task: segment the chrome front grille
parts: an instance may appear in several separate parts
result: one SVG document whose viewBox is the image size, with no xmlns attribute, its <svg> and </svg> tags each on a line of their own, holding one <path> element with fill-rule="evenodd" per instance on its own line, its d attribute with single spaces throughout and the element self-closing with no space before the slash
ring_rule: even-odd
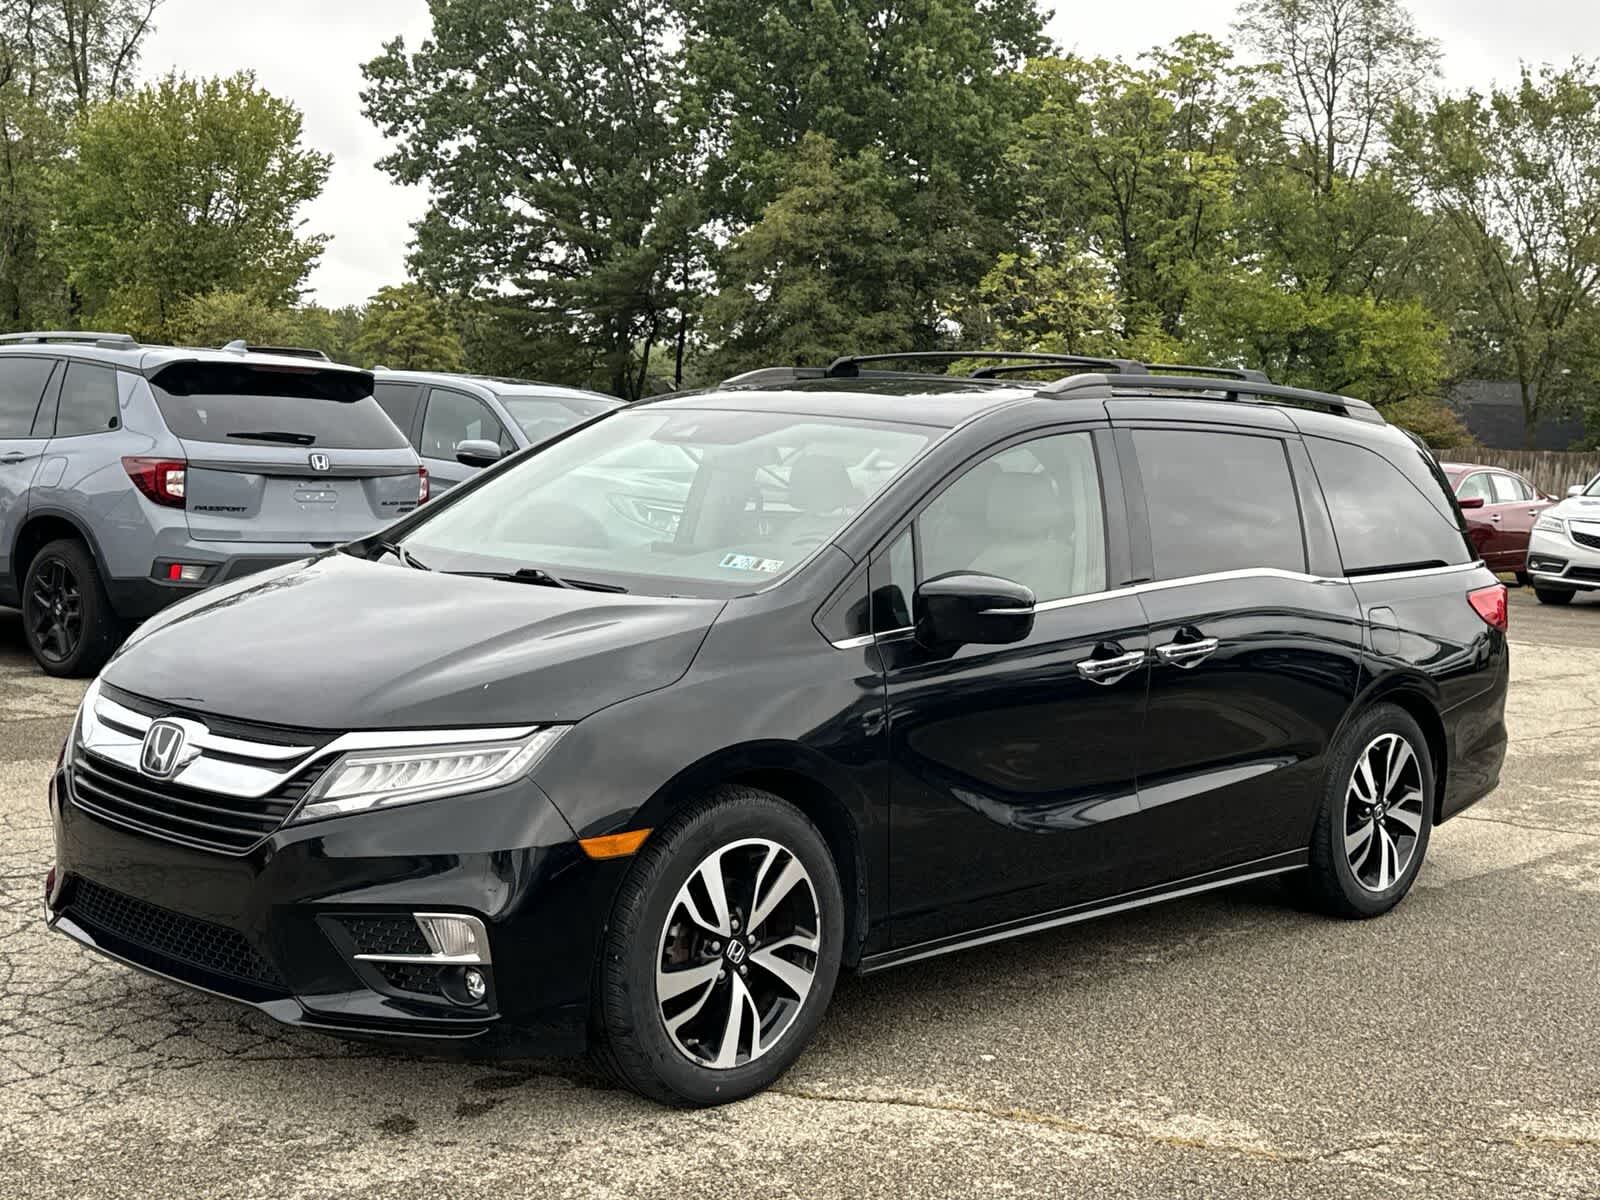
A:
<svg viewBox="0 0 1600 1200">
<path fill-rule="evenodd" d="M 1600 549 L 1600 534 L 1580 530 L 1574 522 L 1569 527 L 1570 536 L 1576 544 L 1590 548 Z"/>
</svg>

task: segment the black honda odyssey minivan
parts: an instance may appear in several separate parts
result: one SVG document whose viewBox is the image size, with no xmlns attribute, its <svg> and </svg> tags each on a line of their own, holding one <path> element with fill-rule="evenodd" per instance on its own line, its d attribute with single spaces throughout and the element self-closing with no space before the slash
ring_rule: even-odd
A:
<svg viewBox="0 0 1600 1200">
<path fill-rule="evenodd" d="M 1420 870 L 1433 828 L 1494 788 L 1503 761 L 1508 663 L 1505 590 L 1475 557 L 1451 494 L 1427 452 L 1362 401 L 1275 386 L 1256 373 L 996 353 L 955 364 L 936 356 L 757 372 L 712 389 L 612 411 L 500 465 L 371 538 L 194 596 L 141 627 L 88 690 L 49 790 L 56 845 L 46 896 L 53 928 L 128 965 L 255 1006 L 281 1021 L 338 1034 L 513 1042 L 542 1053 L 591 1050 L 628 1085 L 668 1103 L 703 1106 L 746 1096 L 778 1078 L 818 1030 L 841 968 L 864 972 L 1242 881 L 1283 874 L 1305 900 L 1339 917 L 1375 917 L 1400 902 Z"/>
</svg>

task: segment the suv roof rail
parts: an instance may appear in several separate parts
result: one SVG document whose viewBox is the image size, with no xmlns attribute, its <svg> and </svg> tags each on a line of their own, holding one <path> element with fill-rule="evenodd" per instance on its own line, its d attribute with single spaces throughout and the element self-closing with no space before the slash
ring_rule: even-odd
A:
<svg viewBox="0 0 1600 1200">
<path fill-rule="evenodd" d="M 304 358 L 322 361 L 332 361 L 325 352 L 317 348 L 260 345 L 247 343 L 244 339 L 236 339 L 224 345 L 221 349 L 237 353 L 255 353 Z"/>
<path fill-rule="evenodd" d="M 1263 384 L 1268 384 L 1272 382 L 1267 374 L 1258 370 L 1246 368 L 1238 368 L 1150 363 L 1145 366 L 1149 372 L 1171 375 L 1199 376 L 1225 378 Z"/>
<path fill-rule="evenodd" d="M 841 356 L 831 362 L 823 374 L 830 378 L 853 378 L 861 375 L 860 365 L 868 363 L 925 360 L 941 362 L 955 362 L 973 359 L 990 360 L 1018 365 L 1011 368 L 1001 367 L 984 368 L 974 372 L 972 378 L 990 378 L 997 373 L 1013 373 L 1033 367 L 1056 365 L 1065 366 L 1097 367 L 1131 373 L 1144 372 L 1144 365 L 1131 360 L 1047 353 L 969 350 L 965 351 L 917 351 Z"/>
<path fill-rule="evenodd" d="M 0 344 L 39 343 L 54 342 L 91 345 L 104 348 L 131 348 L 140 345 L 131 335 L 124 333 L 81 331 L 28 331 L 0 335 Z"/>
<path fill-rule="evenodd" d="M 1281 404 L 1317 409 L 1374 424 L 1388 424 L 1371 403 L 1354 398 L 1296 388 L 1250 379 L 1227 379 L 1224 383 L 1213 377 L 1149 374 L 1133 378 L 1093 374 L 1080 374 L 1045 386 L 1038 391 L 1041 396 L 1068 397 L 1076 393 L 1108 393 L 1117 398 L 1156 398 L 1152 393 L 1171 393 L 1205 399 L 1264 404 Z"/>
</svg>

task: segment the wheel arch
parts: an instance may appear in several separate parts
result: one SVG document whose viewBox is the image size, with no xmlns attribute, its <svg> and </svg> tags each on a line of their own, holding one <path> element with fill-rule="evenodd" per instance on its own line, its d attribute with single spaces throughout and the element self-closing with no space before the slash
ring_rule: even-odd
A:
<svg viewBox="0 0 1600 1200">
<path fill-rule="evenodd" d="M 1431 799 L 1432 817 L 1434 825 L 1440 824 L 1449 768 L 1449 740 L 1439 706 L 1436 685 L 1426 677 L 1398 674 L 1376 681 L 1351 708 L 1350 720 L 1379 703 L 1388 703 L 1399 707 L 1414 719 L 1424 735 L 1434 774 L 1434 794 Z"/>
<path fill-rule="evenodd" d="M 20 526 L 11 548 L 11 571 L 20 595 L 29 565 L 43 547 L 56 539 L 74 539 L 86 544 L 103 580 L 107 575 L 106 563 L 97 541 L 84 523 L 74 515 L 55 507 L 31 508 Z"/>
<path fill-rule="evenodd" d="M 817 827 L 835 862 L 845 903 L 844 923 L 847 933 L 843 956 L 844 965 L 855 966 L 861 956 L 869 928 L 871 888 L 866 844 L 870 818 L 867 801 L 844 769 L 814 750 L 793 742 L 764 742 L 724 748 L 679 772 L 640 808 L 632 823 L 636 827 L 657 828 L 685 805 L 723 786 L 740 785 L 765 790 L 794 805 Z"/>
</svg>

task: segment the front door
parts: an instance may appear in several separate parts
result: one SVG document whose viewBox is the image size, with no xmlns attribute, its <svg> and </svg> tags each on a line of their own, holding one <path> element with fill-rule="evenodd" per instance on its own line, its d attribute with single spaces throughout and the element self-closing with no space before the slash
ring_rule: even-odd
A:
<svg viewBox="0 0 1600 1200">
<path fill-rule="evenodd" d="M 1335 561 L 1319 561 L 1313 575 L 1301 512 L 1314 504 L 1315 482 L 1304 477 L 1297 495 L 1294 464 L 1308 477 L 1311 465 L 1299 440 L 1262 430 L 1135 428 L 1129 434 L 1148 515 L 1153 582 L 1139 590 L 1150 628 L 1153 661 L 1139 781 L 1140 805 L 1150 821 L 1150 868 L 1169 882 L 1304 849 L 1320 797 L 1326 749 L 1355 695 L 1362 653 L 1362 617 L 1357 598 Z"/>
<path fill-rule="evenodd" d="M 498 443 L 506 453 L 515 448 L 514 444 L 499 420 L 484 402 L 475 396 L 451 389 L 431 387 L 421 425 L 418 452 L 428 470 L 432 491 L 437 494 L 471 478 L 479 469 L 461 463 L 456 456 L 456 447 L 465 440 L 485 440 Z"/>
<path fill-rule="evenodd" d="M 40 466 L 50 431 L 37 425 L 37 413 L 55 364 L 50 358 L 7 354 L 0 357 L 0 603 L 18 601 L 23 580 L 13 579 L 10 555 L 26 515 L 31 485 Z"/>
<path fill-rule="evenodd" d="M 1101 480 L 1111 440 L 1084 430 L 1034 439 L 995 454 L 963 473 L 926 506 L 908 529 L 872 561 L 873 608 L 886 675 L 891 753 L 891 897 L 896 945 L 904 946 L 974 931 L 1138 887 L 1124 867 L 1137 852 L 1136 764 L 1145 702 L 1147 639 L 1143 614 L 1133 592 L 1116 591 L 1108 560 L 1125 562 L 1125 554 L 1108 554 L 1107 515 Z M 927 651 L 914 638 L 911 596 L 917 582 L 956 570 L 1009 578 L 1032 588 L 1038 603 L 1032 636 L 1012 646 L 965 646 L 945 657 Z M 1120 488 L 1110 490 L 1118 505 L 1111 527 L 1121 539 Z"/>
</svg>

